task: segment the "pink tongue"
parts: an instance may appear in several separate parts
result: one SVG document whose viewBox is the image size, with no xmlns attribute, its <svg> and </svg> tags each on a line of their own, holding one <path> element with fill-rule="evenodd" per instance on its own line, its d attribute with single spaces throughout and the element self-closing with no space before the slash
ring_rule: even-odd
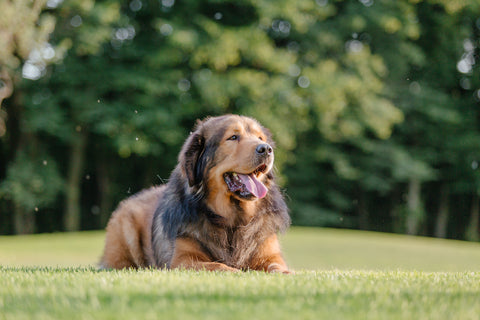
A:
<svg viewBox="0 0 480 320">
<path fill-rule="evenodd" d="M 241 174 L 237 175 L 241 178 L 242 182 L 246 187 L 249 192 L 258 198 L 264 198 L 268 190 L 267 189 L 264 184 L 257 179 L 254 174 L 247 175 Z"/>
</svg>

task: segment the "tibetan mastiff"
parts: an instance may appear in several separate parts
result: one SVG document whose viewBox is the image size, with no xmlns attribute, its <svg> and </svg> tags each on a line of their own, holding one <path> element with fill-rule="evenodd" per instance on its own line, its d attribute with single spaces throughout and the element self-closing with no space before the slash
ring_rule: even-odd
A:
<svg viewBox="0 0 480 320">
<path fill-rule="evenodd" d="M 121 202 L 108 223 L 104 253 L 100 263 L 102 268 L 142 268 L 147 267 L 229 271 L 251 270 L 290 273 L 282 256 L 277 234 L 286 230 L 290 223 L 287 206 L 279 189 L 275 183 L 273 168 L 274 157 L 272 137 L 269 131 L 252 118 L 235 115 L 224 115 L 199 121 L 181 149 L 177 165 L 166 184 L 145 190 Z"/>
</svg>

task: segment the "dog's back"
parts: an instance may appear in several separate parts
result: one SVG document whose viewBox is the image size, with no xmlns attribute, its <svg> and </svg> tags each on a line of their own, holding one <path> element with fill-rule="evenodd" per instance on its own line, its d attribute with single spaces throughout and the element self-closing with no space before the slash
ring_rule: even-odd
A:
<svg viewBox="0 0 480 320">
<path fill-rule="evenodd" d="M 151 242 L 151 237 L 152 221 L 154 213 L 165 187 L 166 186 L 160 186 L 147 189 L 121 202 L 117 209 L 114 211 L 107 227 L 104 253 L 100 263 L 100 267 L 105 268 L 112 268 L 119 269 L 132 267 L 137 268 L 155 266 L 155 264 Z"/>
</svg>

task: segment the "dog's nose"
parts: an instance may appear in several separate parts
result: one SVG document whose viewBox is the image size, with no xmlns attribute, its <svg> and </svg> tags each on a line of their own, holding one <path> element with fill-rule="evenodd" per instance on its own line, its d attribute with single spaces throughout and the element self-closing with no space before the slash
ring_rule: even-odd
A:
<svg viewBox="0 0 480 320">
<path fill-rule="evenodd" d="M 256 153 L 259 155 L 270 155 L 273 151 L 272 147 L 268 144 L 259 144 L 256 148 Z"/>
</svg>

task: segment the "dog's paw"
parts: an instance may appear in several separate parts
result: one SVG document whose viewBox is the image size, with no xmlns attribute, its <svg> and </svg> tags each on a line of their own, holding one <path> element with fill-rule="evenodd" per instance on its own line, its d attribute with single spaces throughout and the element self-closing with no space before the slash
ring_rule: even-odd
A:
<svg viewBox="0 0 480 320">
<path fill-rule="evenodd" d="M 267 269 L 267 272 L 272 273 L 277 273 L 290 274 L 294 274 L 294 271 L 290 270 L 289 270 L 284 266 L 280 264 L 276 263 L 273 263 L 269 265 Z"/>
</svg>

